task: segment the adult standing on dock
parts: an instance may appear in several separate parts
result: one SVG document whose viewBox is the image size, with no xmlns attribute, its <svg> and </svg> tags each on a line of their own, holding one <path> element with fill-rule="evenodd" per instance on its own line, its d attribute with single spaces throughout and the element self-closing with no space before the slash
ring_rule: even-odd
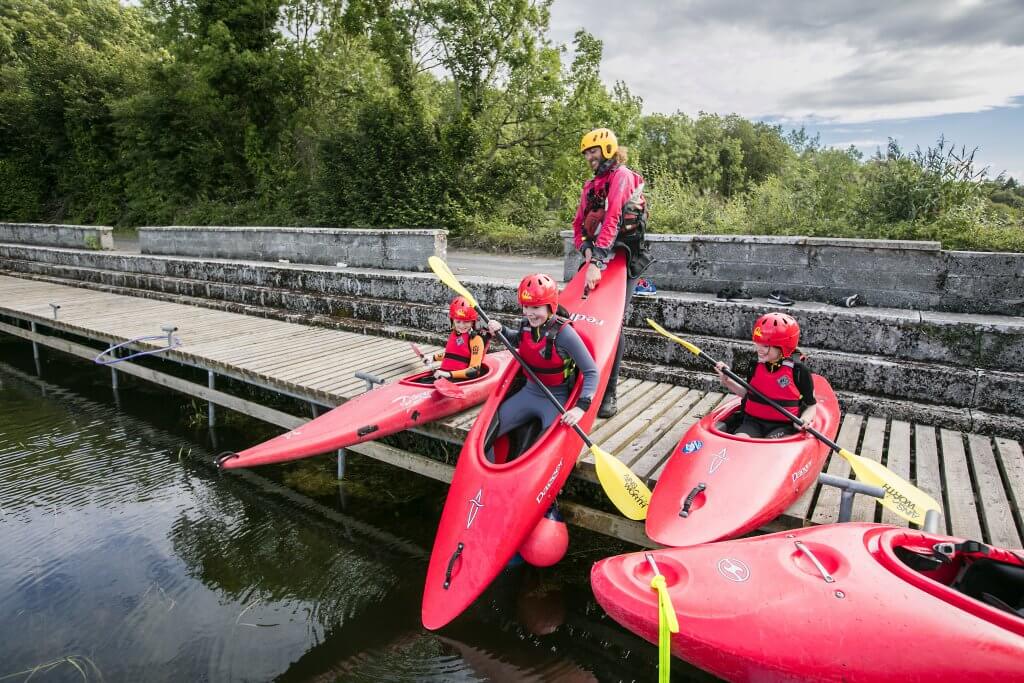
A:
<svg viewBox="0 0 1024 683">
<path fill-rule="evenodd" d="M 580 150 L 595 175 L 584 184 L 579 205 L 573 223 L 575 248 L 582 254 L 587 270 L 587 284 L 590 289 L 598 287 L 607 262 L 620 252 L 627 261 L 627 280 L 624 316 L 628 315 L 629 304 L 639 277 L 652 261 L 648 253 L 645 236 L 648 214 L 646 201 L 643 195 L 644 182 L 641 176 L 626 166 L 627 150 L 619 147 L 615 134 L 607 128 L 597 128 L 581 138 Z M 604 419 L 617 413 L 617 382 L 624 346 L 624 332 L 620 330 L 620 336 L 615 359 L 598 415 Z"/>
</svg>

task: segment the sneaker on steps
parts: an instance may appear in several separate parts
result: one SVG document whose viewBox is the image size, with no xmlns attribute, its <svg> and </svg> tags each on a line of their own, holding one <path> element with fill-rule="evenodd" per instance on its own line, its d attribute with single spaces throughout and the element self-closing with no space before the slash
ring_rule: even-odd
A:
<svg viewBox="0 0 1024 683">
<path fill-rule="evenodd" d="M 641 278 L 637 282 L 634 288 L 634 295 L 643 296 L 650 296 L 657 293 L 657 288 L 651 280 L 645 278 Z"/>
<path fill-rule="evenodd" d="M 781 306 L 790 306 L 794 304 L 794 300 L 793 300 L 780 291 L 773 291 L 768 297 L 769 302 Z"/>
</svg>

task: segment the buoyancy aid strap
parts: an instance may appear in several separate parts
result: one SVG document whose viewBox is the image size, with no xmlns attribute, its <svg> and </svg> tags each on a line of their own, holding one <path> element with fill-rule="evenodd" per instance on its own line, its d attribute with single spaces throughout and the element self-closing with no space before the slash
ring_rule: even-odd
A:
<svg viewBox="0 0 1024 683">
<path fill-rule="evenodd" d="M 799 407 L 801 403 L 800 399 L 787 399 L 775 398 L 771 401 L 783 407 Z M 768 402 L 763 399 L 757 394 L 749 391 L 746 397 L 753 402 L 765 405 L 769 405 Z"/>
</svg>

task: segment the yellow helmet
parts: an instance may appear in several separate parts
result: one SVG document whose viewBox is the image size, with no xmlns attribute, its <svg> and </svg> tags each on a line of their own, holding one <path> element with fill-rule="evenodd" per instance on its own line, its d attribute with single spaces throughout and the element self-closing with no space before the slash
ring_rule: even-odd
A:
<svg viewBox="0 0 1024 683">
<path fill-rule="evenodd" d="M 580 154 L 588 149 L 594 147 L 600 147 L 604 159 L 611 159 L 615 154 L 618 148 L 617 138 L 611 130 L 606 128 L 599 128 L 589 132 L 582 137 L 580 145 Z"/>
</svg>

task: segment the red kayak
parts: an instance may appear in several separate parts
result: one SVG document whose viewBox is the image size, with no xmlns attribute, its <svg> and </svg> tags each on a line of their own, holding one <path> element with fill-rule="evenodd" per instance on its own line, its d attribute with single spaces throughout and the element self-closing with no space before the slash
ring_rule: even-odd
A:
<svg viewBox="0 0 1024 683">
<path fill-rule="evenodd" d="M 485 355 L 483 363 L 485 372 L 481 377 L 456 383 L 462 397 L 443 395 L 432 387 L 432 371 L 421 372 L 379 387 L 351 399 L 321 416 L 291 431 L 236 454 L 224 454 L 217 463 L 225 469 L 242 468 L 294 460 L 328 452 L 392 434 L 443 418 L 470 408 L 482 402 L 493 393 L 512 358 L 508 351 Z"/>
<path fill-rule="evenodd" d="M 829 448 L 809 434 L 797 434 L 779 439 L 758 439 L 723 432 L 715 425 L 724 421 L 738 409 L 741 400 L 737 397 L 709 413 L 687 431 L 673 452 L 653 491 L 646 521 L 646 533 L 652 540 L 667 546 L 686 546 L 735 537 L 760 528 L 783 512 L 814 483 L 828 456 Z M 838 430 L 840 411 L 834 392 L 824 377 L 813 375 L 817 411 L 812 426 L 833 440 Z"/>
<path fill-rule="evenodd" d="M 828 525 L 746 539 L 650 552 L 666 581 L 681 630 L 671 638 L 672 654 L 729 681 L 997 681 L 1024 680 L 1024 554 L 910 529 L 876 524 L 849 523 Z M 604 559 L 593 566 L 590 582 L 598 602 L 621 625 L 654 643 L 658 638 L 657 594 L 650 586 L 653 570 L 642 552 Z"/>
<path fill-rule="evenodd" d="M 488 434 L 501 402 L 514 391 L 513 384 L 520 372 L 514 360 L 503 376 L 498 390 L 487 400 L 464 443 L 440 521 L 427 574 L 422 607 L 422 622 L 427 629 L 439 629 L 464 611 L 498 575 L 549 508 L 571 472 L 584 445 L 572 429 L 557 421 L 535 440 L 502 437 L 493 444 L 498 464 L 489 462 L 485 455 Z M 599 286 L 584 299 L 585 271 L 581 270 L 560 295 L 560 303 L 572 313 L 575 328 L 593 355 L 602 376 L 593 402 L 578 424 L 585 432 L 593 425 L 613 362 L 623 316 L 626 277 L 624 259 L 620 253 L 607 266 Z M 582 377 L 570 395 L 570 406 L 580 394 Z M 524 453 L 515 457 L 520 439 L 529 442 Z"/>
</svg>

